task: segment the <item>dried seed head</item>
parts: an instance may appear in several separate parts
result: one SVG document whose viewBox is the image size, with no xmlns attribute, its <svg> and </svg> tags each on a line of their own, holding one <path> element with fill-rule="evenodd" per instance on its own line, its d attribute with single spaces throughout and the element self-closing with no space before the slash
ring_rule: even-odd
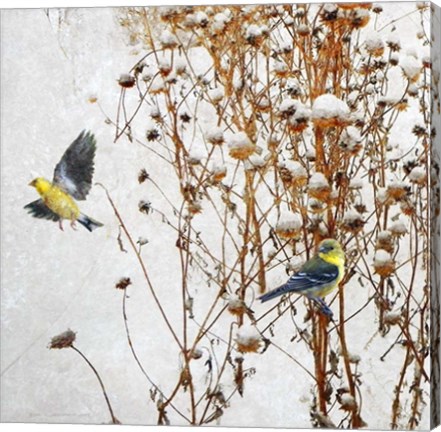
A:
<svg viewBox="0 0 441 432">
<path fill-rule="evenodd" d="M 382 249 L 386 251 L 391 254 L 393 253 L 395 248 L 394 241 L 394 240 L 390 231 L 386 230 L 378 233 L 375 249 L 377 250 Z"/>
<path fill-rule="evenodd" d="M 121 74 L 120 79 L 119 77 L 118 83 L 121 87 L 126 88 L 130 88 L 134 87 L 135 83 L 135 77 L 129 74 Z"/>
<path fill-rule="evenodd" d="M 328 181 L 323 173 L 317 172 L 312 175 L 309 181 L 308 188 L 308 194 L 312 197 L 322 201 L 326 201 L 329 200 L 331 193 L 331 189 L 329 185 Z"/>
<path fill-rule="evenodd" d="M 284 239 L 294 239 L 298 238 L 301 232 L 302 225 L 302 221 L 299 215 L 290 212 L 286 212 L 281 214 L 279 219 L 276 225 L 275 230 L 278 236 Z"/>
<path fill-rule="evenodd" d="M 52 338 L 49 347 L 51 349 L 59 349 L 68 348 L 72 347 L 74 342 L 76 338 L 76 333 L 69 329 L 68 330 Z"/>
<path fill-rule="evenodd" d="M 128 277 L 123 277 L 116 283 L 115 287 L 116 289 L 125 290 L 128 286 L 132 284 L 131 279 Z"/>
<path fill-rule="evenodd" d="M 238 132 L 240 133 L 233 134 L 230 138 L 228 143 L 229 149 L 229 153 L 232 158 L 240 160 L 245 160 L 255 152 L 256 147 L 250 140 L 245 132 Z"/>
<path fill-rule="evenodd" d="M 348 393 L 347 393 L 340 395 L 340 402 L 341 406 L 340 408 L 345 411 L 354 411 L 357 409 L 357 405 L 356 401 L 354 397 Z"/>
<path fill-rule="evenodd" d="M 262 344 L 262 339 L 257 329 L 253 326 L 248 326 L 244 325 L 238 329 L 236 337 L 236 343 L 238 351 L 245 353 L 249 353 L 258 352 L 258 351 Z"/>
<path fill-rule="evenodd" d="M 145 168 L 142 168 L 139 173 L 138 176 L 138 181 L 140 184 L 144 182 L 148 179 L 149 179 L 149 175 L 146 170 Z"/>
<path fill-rule="evenodd" d="M 383 277 L 387 277 L 391 275 L 395 270 L 395 263 L 392 258 L 389 252 L 382 249 L 376 251 L 374 259 L 374 268 L 376 273 Z"/>
<path fill-rule="evenodd" d="M 227 308 L 229 312 L 233 315 L 237 316 L 241 316 L 246 312 L 247 308 L 243 300 L 241 299 L 236 295 L 231 295 L 229 298 L 228 302 L 228 306 Z"/>
</svg>

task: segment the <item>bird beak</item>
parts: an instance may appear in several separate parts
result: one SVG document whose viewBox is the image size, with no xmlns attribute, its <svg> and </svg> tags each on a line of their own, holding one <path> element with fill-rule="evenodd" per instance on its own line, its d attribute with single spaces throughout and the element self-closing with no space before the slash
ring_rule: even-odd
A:
<svg viewBox="0 0 441 432">
<path fill-rule="evenodd" d="M 325 246 L 321 246 L 319 249 L 319 252 L 322 253 L 326 253 L 328 250 Z"/>
<path fill-rule="evenodd" d="M 27 184 L 29 185 L 27 186 L 33 186 L 31 187 L 35 186 L 35 181 L 33 180 Z"/>
</svg>

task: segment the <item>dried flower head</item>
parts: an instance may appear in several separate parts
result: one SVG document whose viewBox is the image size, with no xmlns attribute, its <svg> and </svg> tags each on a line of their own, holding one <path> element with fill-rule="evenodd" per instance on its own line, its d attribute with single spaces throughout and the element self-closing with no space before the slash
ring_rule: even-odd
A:
<svg viewBox="0 0 441 432">
<path fill-rule="evenodd" d="M 118 83 L 121 87 L 126 88 L 130 88 L 134 87 L 135 83 L 135 77 L 129 74 L 121 74 L 120 79 L 119 77 Z"/>
<path fill-rule="evenodd" d="M 68 348 L 72 347 L 74 342 L 75 342 L 76 337 L 76 333 L 69 329 L 64 332 L 52 338 L 49 347 L 51 349 L 59 349 Z"/>
<path fill-rule="evenodd" d="M 230 138 L 228 142 L 229 149 L 229 153 L 232 158 L 240 160 L 245 160 L 255 152 L 256 147 L 250 140 L 245 132 L 238 132 L 240 133 L 233 134 Z"/>
<path fill-rule="evenodd" d="M 116 289 L 125 290 L 128 286 L 132 284 L 131 279 L 128 277 L 122 277 L 115 285 L 115 287 Z"/>
<path fill-rule="evenodd" d="M 382 249 L 376 251 L 374 259 L 374 268 L 376 273 L 383 277 L 387 277 L 391 275 L 395 270 L 395 263 L 392 258 L 390 253 Z"/>
<path fill-rule="evenodd" d="M 228 305 L 227 310 L 233 315 L 237 316 L 241 316 L 245 313 L 247 309 L 246 305 L 242 299 L 241 299 L 236 295 L 231 295 L 228 300 Z"/>
<path fill-rule="evenodd" d="M 245 353 L 249 353 L 258 352 L 258 351 L 262 344 L 262 339 L 259 333 L 255 327 L 250 325 L 244 325 L 238 329 L 236 337 L 236 343 L 238 351 Z"/>
<path fill-rule="evenodd" d="M 286 212 L 281 214 L 279 219 L 276 225 L 275 230 L 278 236 L 284 239 L 295 239 L 299 237 L 303 223 L 299 215 L 290 212 Z"/>
</svg>

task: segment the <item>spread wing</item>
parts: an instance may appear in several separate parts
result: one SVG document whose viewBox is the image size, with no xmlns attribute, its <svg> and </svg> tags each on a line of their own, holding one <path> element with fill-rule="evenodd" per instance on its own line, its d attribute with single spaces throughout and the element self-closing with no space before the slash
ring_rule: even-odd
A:
<svg viewBox="0 0 441 432">
<path fill-rule="evenodd" d="M 259 297 L 262 302 L 264 302 L 287 293 L 294 292 L 305 294 L 307 294 L 310 289 L 310 294 L 314 294 L 311 291 L 319 291 L 333 282 L 338 278 L 339 272 L 338 267 L 323 260 L 320 257 L 316 256 L 303 265 L 300 271 L 291 276 L 287 282 L 281 286 Z"/>
<path fill-rule="evenodd" d="M 91 188 L 92 179 L 94 170 L 94 159 L 96 148 L 96 143 L 93 133 L 82 131 L 80 135 L 76 138 L 68 148 L 55 168 L 53 182 L 59 186 L 67 192 L 73 197 L 78 200 L 84 200 Z"/>
<path fill-rule="evenodd" d="M 24 207 L 31 215 L 37 218 L 48 219 L 48 220 L 57 221 L 61 218 L 46 206 L 43 200 L 39 199 L 28 204 Z"/>
</svg>

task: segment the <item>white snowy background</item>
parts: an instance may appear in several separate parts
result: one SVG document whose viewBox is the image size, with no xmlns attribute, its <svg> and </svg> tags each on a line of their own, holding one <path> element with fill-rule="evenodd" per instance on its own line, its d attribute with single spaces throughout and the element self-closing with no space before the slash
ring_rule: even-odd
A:
<svg viewBox="0 0 441 432">
<path fill-rule="evenodd" d="M 91 234 L 84 229 L 60 231 L 56 224 L 31 218 L 23 209 L 24 205 L 35 198 L 35 191 L 26 185 L 38 174 L 51 178 L 53 168 L 69 143 L 84 129 L 92 130 L 96 135 L 98 146 L 94 181 L 104 183 L 123 212 L 128 226 L 150 240 L 146 259 L 156 261 L 154 280 L 166 308 L 173 311 L 175 297 L 167 294 L 176 281 L 177 252 L 168 246 L 174 242 L 154 235 L 163 225 L 139 214 L 135 205 L 145 194 L 135 175 L 146 164 L 152 177 L 164 177 L 166 166 L 149 164 L 143 149 L 123 139 L 113 144 L 113 128 L 106 124 L 97 106 L 87 100 L 95 94 L 106 113 L 114 117 L 120 89 L 116 82 L 120 74 L 130 69 L 136 60 L 127 44 L 127 38 L 118 23 L 118 10 L 102 9 L 70 9 L 46 14 L 44 10 L 23 10 L 3 11 L 1 17 L 2 69 L 2 148 L 2 244 L 2 331 L 1 338 L 2 374 L 1 420 L 7 422 L 106 423 L 108 416 L 96 379 L 70 350 L 51 351 L 46 348 L 51 337 L 69 328 L 77 332 L 77 344 L 98 369 L 105 383 L 117 416 L 124 424 L 155 424 L 155 406 L 149 399 L 148 386 L 135 366 L 126 341 L 121 313 L 121 293 L 112 288 L 121 276 L 130 276 L 134 284 L 129 303 L 137 349 L 151 375 L 162 381 L 179 372 L 179 359 L 168 349 L 172 342 L 149 298 L 145 294 L 141 275 L 132 254 L 120 253 L 117 246 L 118 225 L 102 190 L 95 186 L 82 207 L 84 212 L 104 223 L 104 227 Z M 246 383 L 246 397 L 234 399 L 220 422 L 224 426 L 308 427 L 311 383 L 286 358 L 275 351 L 271 353 L 271 364 L 266 356 L 251 356 L 249 361 L 259 372 Z M 390 417 L 390 402 L 396 378 L 391 373 L 395 364 L 400 367 L 400 353 L 390 353 L 387 366 L 392 370 L 378 368 L 378 359 L 388 345 L 379 337 L 368 344 L 360 337 L 372 317 L 361 315 L 348 327 L 350 350 L 362 357 L 364 403 L 369 405 L 369 410 L 364 410 L 364 419 L 371 428 L 385 428 Z M 397 23 L 402 43 L 412 45 L 420 23 L 411 16 Z M 382 19 L 386 22 L 409 11 L 413 4 L 396 3 L 386 8 Z M 347 287 L 347 302 L 360 296 L 355 285 Z M 177 187 L 164 181 L 161 184 L 171 197 Z M 428 410 L 424 411 L 420 429 L 429 428 Z M 271 280 L 275 285 L 286 277 L 282 271 Z M 149 191 L 148 198 L 153 201 L 161 199 Z M 284 395 L 282 400 L 274 399 L 277 394 Z M 289 347 L 293 354 L 296 345 Z"/>
</svg>

